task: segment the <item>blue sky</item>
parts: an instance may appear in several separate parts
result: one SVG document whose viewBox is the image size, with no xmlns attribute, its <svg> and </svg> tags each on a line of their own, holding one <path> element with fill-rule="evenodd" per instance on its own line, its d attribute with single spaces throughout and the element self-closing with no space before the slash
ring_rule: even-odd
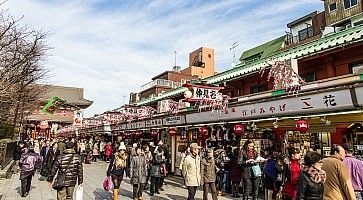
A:
<svg viewBox="0 0 363 200">
<path fill-rule="evenodd" d="M 141 90 L 140 86 L 150 81 L 152 77 L 166 70 L 170 70 L 174 64 L 174 49 L 178 52 L 178 64 L 183 68 L 188 66 L 188 53 L 202 46 L 215 48 L 215 61 L 217 71 L 221 72 L 231 67 L 233 55 L 229 48 L 236 40 L 240 44 L 236 49 L 236 58 L 240 56 L 243 51 L 275 38 L 281 36 L 287 31 L 286 24 L 315 10 L 323 11 L 323 2 L 319 0 L 251 0 L 154 0 L 150 1 L 142 0 L 39 0 L 9 0 L 2 6 L 8 9 L 9 13 L 16 17 L 24 16 L 20 23 L 49 33 L 48 42 L 52 49 L 46 65 L 52 72 L 52 77 L 46 82 L 52 84 L 85 88 L 85 98 L 95 101 L 93 105 L 85 111 L 87 117 L 119 106 L 128 101 L 129 93 Z"/>
</svg>

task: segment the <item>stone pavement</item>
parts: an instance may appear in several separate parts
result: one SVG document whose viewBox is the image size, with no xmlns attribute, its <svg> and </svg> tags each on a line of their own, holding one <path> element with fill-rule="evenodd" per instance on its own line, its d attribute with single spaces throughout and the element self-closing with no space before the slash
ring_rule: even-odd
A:
<svg viewBox="0 0 363 200">
<path fill-rule="evenodd" d="M 28 196 L 24 198 L 21 197 L 19 191 L 20 185 L 19 174 L 14 174 L 11 179 L 6 179 L 0 180 L 0 200 L 21 200 L 25 199 L 36 200 L 52 200 L 56 199 L 56 192 L 49 187 L 47 181 L 39 181 L 39 174 L 36 174 L 33 178 L 31 190 Z M 97 200 L 112 199 L 112 193 L 104 190 L 102 184 L 106 173 L 107 163 L 102 162 L 99 162 L 88 165 L 84 165 L 84 181 L 83 185 L 84 189 L 84 200 L 89 200 L 93 199 Z M 144 191 L 143 198 L 146 200 L 179 200 L 187 198 L 187 190 L 182 188 L 182 186 L 177 178 L 169 177 L 164 186 L 165 191 L 161 191 L 161 194 L 150 197 L 148 191 Z M 129 183 L 129 179 L 125 178 L 121 185 L 119 200 L 128 199 L 132 199 L 132 188 Z M 197 200 L 202 200 L 202 191 L 198 191 L 196 197 Z M 234 199 L 231 197 L 220 197 L 219 200 Z M 211 195 L 209 195 L 209 199 L 211 199 Z"/>
</svg>

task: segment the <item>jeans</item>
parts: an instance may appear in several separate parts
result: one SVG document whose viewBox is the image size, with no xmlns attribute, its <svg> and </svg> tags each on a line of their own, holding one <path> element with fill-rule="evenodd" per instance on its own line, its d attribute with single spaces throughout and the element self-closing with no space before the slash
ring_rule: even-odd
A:
<svg viewBox="0 0 363 200">
<path fill-rule="evenodd" d="M 29 193 L 31 185 L 32 177 L 32 175 L 30 175 L 22 179 L 21 180 L 21 195 L 24 196 L 25 196 L 25 193 Z"/>
<path fill-rule="evenodd" d="M 244 178 L 243 181 L 244 193 L 244 197 L 248 197 L 252 192 L 252 197 L 255 198 L 257 198 L 259 193 L 259 188 L 260 178 Z"/>
<path fill-rule="evenodd" d="M 136 199 L 140 199 L 138 198 L 142 197 L 143 189 L 145 185 L 146 184 L 142 184 L 142 183 L 140 184 L 133 184 L 133 198 Z"/>
<path fill-rule="evenodd" d="M 204 183 L 203 186 L 203 200 L 208 200 L 208 190 L 210 187 L 211 191 L 212 197 L 213 200 L 217 200 L 218 199 L 217 196 L 217 192 L 215 182 L 210 182 L 208 183 Z"/>
<path fill-rule="evenodd" d="M 188 197 L 187 200 L 195 200 L 195 196 L 197 188 L 197 186 L 187 186 L 188 193 Z"/>
<path fill-rule="evenodd" d="M 65 200 L 67 199 L 72 200 L 73 198 L 74 186 L 70 187 L 63 187 L 62 189 L 58 190 L 57 191 L 57 200 Z"/>
<path fill-rule="evenodd" d="M 159 185 L 160 177 L 151 177 L 150 192 L 151 195 L 155 194 L 153 193 L 158 193 L 159 191 Z"/>
<path fill-rule="evenodd" d="M 224 192 L 226 191 L 228 186 L 229 186 L 229 173 L 228 171 L 224 171 L 220 173 L 218 173 L 217 180 L 218 184 L 217 187 L 218 191 L 222 191 Z"/>
</svg>

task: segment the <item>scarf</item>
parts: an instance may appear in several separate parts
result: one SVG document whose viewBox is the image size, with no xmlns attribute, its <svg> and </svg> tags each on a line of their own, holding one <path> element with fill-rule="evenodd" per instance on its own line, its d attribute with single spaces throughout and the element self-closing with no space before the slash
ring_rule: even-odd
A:
<svg viewBox="0 0 363 200">
<path fill-rule="evenodd" d="M 323 184 L 326 180 L 326 175 L 325 171 L 321 170 L 319 171 L 317 170 L 313 167 L 306 167 L 304 170 L 309 176 L 311 180 L 315 183 L 319 184 Z"/>
<path fill-rule="evenodd" d="M 254 159 L 255 155 L 254 150 L 247 150 L 246 157 L 247 155 L 247 159 Z"/>
</svg>

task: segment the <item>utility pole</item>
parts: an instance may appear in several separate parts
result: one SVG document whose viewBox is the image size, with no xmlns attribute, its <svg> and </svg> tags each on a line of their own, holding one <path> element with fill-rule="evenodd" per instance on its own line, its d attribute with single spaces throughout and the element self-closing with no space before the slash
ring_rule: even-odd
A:
<svg viewBox="0 0 363 200">
<path fill-rule="evenodd" d="M 235 65 L 235 49 L 238 45 L 239 47 L 238 41 L 237 41 L 235 42 L 234 42 L 230 48 L 230 51 L 233 51 L 233 58 L 232 67 L 236 66 Z"/>
<path fill-rule="evenodd" d="M 174 58 L 175 62 L 174 66 L 177 66 L 177 53 L 175 49 L 174 52 Z"/>
</svg>

